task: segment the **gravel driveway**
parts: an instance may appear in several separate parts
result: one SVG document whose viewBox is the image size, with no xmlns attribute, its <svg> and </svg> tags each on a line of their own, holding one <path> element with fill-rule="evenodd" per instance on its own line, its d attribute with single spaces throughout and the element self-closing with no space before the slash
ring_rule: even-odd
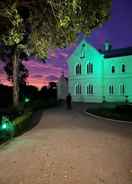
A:
<svg viewBox="0 0 132 184">
<path fill-rule="evenodd" d="M 73 110 L 68 111 L 63 107 L 45 111 L 38 125 L 34 129 L 15 139 L 9 144 L 0 149 L 0 184 L 132 184 L 132 125 L 117 124 L 107 121 L 94 119 L 82 113 L 85 105 L 82 104 L 73 106 Z"/>
</svg>

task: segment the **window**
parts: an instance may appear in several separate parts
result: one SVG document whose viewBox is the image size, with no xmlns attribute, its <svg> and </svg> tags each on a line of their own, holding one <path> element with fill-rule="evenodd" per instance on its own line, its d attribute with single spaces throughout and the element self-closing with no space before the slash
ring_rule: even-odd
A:
<svg viewBox="0 0 132 184">
<path fill-rule="evenodd" d="M 87 94 L 89 94 L 89 86 L 87 86 Z"/>
<path fill-rule="evenodd" d="M 112 66 L 112 73 L 115 73 L 115 68 L 116 67 Z"/>
<path fill-rule="evenodd" d="M 77 85 L 76 88 L 76 95 L 82 94 L 81 93 L 81 85 Z"/>
<path fill-rule="evenodd" d="M 122 72 L 125 72 L 125 65 L 123 63 L 122 68 Z"/>
<path fill-rule="evenodd" d="M 123 84 L 124 85 L 120 85 L 120 94 L 123 95 L 125 94 L 125 85 Z"/>
<path fill-rule="evenodd" d="M 93 64 L 91 64 L 91 73 L 93 73 Z"/>
<path fill-rule="evenodd" d="M 87 87 L 87 94 L 90 95 L 88 94 L 93 94 L 93 85 L 89 84 Z"/>
<path fill-rule="evenodd" d="M 78 64 L 76 67 L 76 74 L 78 74 Z"/>
<path fill-rule="evenodd" d="M 93 64 L 89 63 L 88 65 L 87 63 L 87 73 L 93 73 Z"/>
<path fill-rule="evenodd" d="M 110 87 L 109 85 L 109 94 L 112 95 L 114 94 L 114 88 L 112 84 Z"/>
<path fill-rule="evenodd" d="M 81 57 L 81 59 L 85 58 L 85 44 L 82 44 L 81 53 L 80 59 Z"/>
<path fill-rule="evenodd" d="M 79 70 L 79 74 L 81 74 L 81 65 L 80 63 Z"/>
<path fill-rule="evenodd" d="M 89 73 L 89 64 L 87 64 L 87 73 Z"/>
<path fill-rule="evenodd" d="M 78 64 L 76 67 L 76 74 L 81 74 L 81 64 Z"/>
<path fill-rule="evenodd" d="M 76 74 L 80 73 L 79 72 L 79 65 L 77 65 L 76 68 Z"/>
<path fill-rule="evenodd" d="M 81 84 L 79 87 L 79 92 L 81 95 Z"/>
</svg>

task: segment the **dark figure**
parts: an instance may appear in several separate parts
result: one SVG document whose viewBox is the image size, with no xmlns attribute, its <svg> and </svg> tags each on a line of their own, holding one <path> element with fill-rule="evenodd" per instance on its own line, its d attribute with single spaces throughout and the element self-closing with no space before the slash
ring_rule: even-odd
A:
<svg viewBox="0 0 132 184">
<path fill-rule="evenodd" d="M 71 101 L 72 103 L 72 98 L 70 94 L 68 94 L 66 98 L 66 101 L 67 109 L 71 109 L 72 108 Z"/>
</svg>

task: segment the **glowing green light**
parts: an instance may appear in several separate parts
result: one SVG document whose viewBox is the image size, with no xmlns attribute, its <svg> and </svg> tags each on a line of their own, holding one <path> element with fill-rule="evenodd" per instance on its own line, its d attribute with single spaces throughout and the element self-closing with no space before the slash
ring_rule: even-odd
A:
<svg viewBox="0 0 132 184">
<path fill-rule="evenodd" d="M 27 103 L 31 100 L 30 99 L 26 97 L 25 99 L 25 103 Z"/>
<path fill-rule="evenodd" d="M 7 117 L 3 116 L 2 119 L 1 125 L 1 129 L 7 129 L 10 130 L 8 129 L 12 130 L 13 126 L 12 123 Z"/>
<path fill-rule="evenodd" d="M 6 129 L 7 128 L 7 124 L 5 123 L 2 125 L 2 129 Z"/>
</svg>

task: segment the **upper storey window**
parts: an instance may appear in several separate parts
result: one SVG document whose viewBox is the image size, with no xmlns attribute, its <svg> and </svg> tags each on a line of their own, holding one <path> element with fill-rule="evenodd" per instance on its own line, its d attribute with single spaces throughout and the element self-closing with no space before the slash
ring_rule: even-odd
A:
<svg viewBox="0 0 132 184">
<path fill-rule="evenodd" d="M 123 63 L 122 68 L 122 72 L 125 72 L 125 65 Z"/>
<path fill-rule="evenodd" d="M 76 74 L 78 74 L 76 75 L 81 74 L 81 64 L 77 64 L 76 67 Z"/>
<path fill-rule="evenodd" d="M 93 64 L 89 63 L 88 65 L 87 63 L 87 73 L 93 73 Z"/>
<path fill-rule="evenodd" d="M 115 66 L 112 66 L 112 73 L 115 73 Z"/>
</svg>

